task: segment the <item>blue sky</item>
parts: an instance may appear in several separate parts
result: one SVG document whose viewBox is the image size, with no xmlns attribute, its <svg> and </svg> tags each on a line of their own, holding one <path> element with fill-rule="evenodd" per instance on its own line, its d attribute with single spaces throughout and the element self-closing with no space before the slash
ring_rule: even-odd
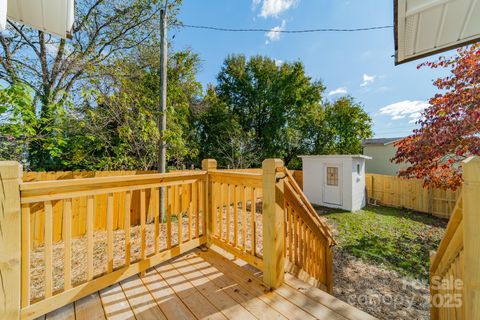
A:
<svg viewBox="0 0 480 320">
<path fill-rule="evenodd" d="M 326 94 L 328 99 L 334 100 L 344 94 L 352 95 L 357 101 L 361 102 L 374 121 L 373 129 L 376 137 L 407 136 L 415 126 L 414 122 L 420 111 L 428 105 L 427 101 L 437 91 L 432 84 L 433 79 L 446 74 L 445 70 L 417 69 L 417 65 L 423 60 L 416 61 L 394 67 L 394 41 L 392 29 L 347 33 L 276 34 L 269 37 L 268 33 L 231 33 L 183 28 L 171 31 L 170 35 L 175 35 L 174 46 L 178 49 L 189 47 L 199 54 L 202 60 L 202 69 L 198 77 L 203 84 L 213 83 L 225 57 L 229 54 L 265 55 L 280 61 L 303 61 L 309 76 L 322 81 L 327 87 Z M 393 25 L 393 1 L 361 0 L 184 0 L 179 18 L 185 24 L 238 28 L 271 28 L 296 29 L 327 28 L 353 28 L 386 25 Z"/>
</svg>

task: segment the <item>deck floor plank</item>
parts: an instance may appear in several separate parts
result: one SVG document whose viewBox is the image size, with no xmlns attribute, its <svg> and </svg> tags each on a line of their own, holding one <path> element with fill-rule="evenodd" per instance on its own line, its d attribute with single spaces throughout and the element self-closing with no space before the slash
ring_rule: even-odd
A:
<svg viewBox="0 0 480 320">
<path fill-rule="evenodd" d="M 177 295 L 190 310 L 198 319 L 228 319 L 213 305 L 182 275 L 169 263 L 164 263 L 155 267 L 155 268 L 169 285 Z"/>
<path fill-rule="evenodd" d="M 202 319 L 224 320 L 228 319 L 263 320 L 285 320 L 289 319 L 308 320 L 312 319 L 355 320 L 374 320 L 375 318 L 320 290 L 288 274 L 285 275 L 284 285 L 272 292 L 262 283 L 260 270 L 245 266 L 242 261 L 210 249 L 206 251 L 195 249 L 187 253 L 151 268 L 142 276 L 136 275 L 88 296 L 39 318 L 37 320 L 90 320 L 94 319 L 107 320 L 146 320 L 183 319 L 187 320 Z"/>
<path fill-rule="evenodd" d="M 340 314 L 346 318 L 352 320 L 375 320 L 376 318 L 356 308 L 341 300 L 336 298 L 321 290 L 317 288 L 310 286 L 304 282 L 287 273 L 285 276 L 285 284 L 302 293 L 319 303 L 327 306 L 334 311 Z"/>
<path fill-rule="evenodd" d="M 316 319 L 314 317 L 288 300 L 274 292 L 268 291 L 266 287 L 254 275 L 250 274 L 224 257 L 211 250 L 203 252 L 197 250 L 197 254 L 207 261 L 213 264 L 227 276 L 231 278 L 253 294 L 257 296 L 288 319 L 294 319 L 303 320 Z"/>
<path fill-rule="evenodd" d="M 286 320 L 288 319 L 269 306 L 263 301 L 246 290 L 230 278 L 225 276 L 224 274 L 212 265 L 195 254 L 184 261 L 187 261 L 211 281 L 212 281 L 224 292 L 230 296 L 256 317 L 257 319 L 264 320 Z"/>
<path fill-rule="evenodd" d="M 76 319 L 79 320 L 95 319 L 102 320 L 106 319 L 105 314 L 101 300 L 98 292 L 96 292 L 83 298 L 75 302 L 75 311 Z"/>
<path fill-rule="evenodd" d="M 177 259 L 172 261 L 172 265 L 198 290 L 219 310 L 229 319 L 256 320 L 254 316 L 240 304 L 228 295 L 224 294 L 221 288 L 211 281 L 186 261 L 190 257 L 184 257 L 184 259 Z"/>
<path fill-rule="evenodd" d="M 120 285 L 134 313 L 137 320 L 165 320 L 167 319 L 148 290 L 143 283 L 138 275 L 136 275 L 121 281 Z"/>
<path fill-rule="evenodd" d="M 73 304 L 70 304 L 51 312 L 46 315 L 46 320 L 75 320 L 75 315 L 74 308 Z"/>
<path fill-rule="evenodd" d="M 161 309 L 168 319 L 179 319 L 192 320 L 196 318 L 182 301 L 175 293 L 157 271 L 153 267 L 147 271 L 145 276 L 140 279 L 147 288 Z"/>
<path fill-rule="evenodd" d="M 105 312 L 106 318 L 109 320 L 126 320 L 135 319 L 135 317 L 131 307 L 120 285 L 119 284 L 115 284 L 100 291 L 100 295 L 102 304 Z"/>
</svg>

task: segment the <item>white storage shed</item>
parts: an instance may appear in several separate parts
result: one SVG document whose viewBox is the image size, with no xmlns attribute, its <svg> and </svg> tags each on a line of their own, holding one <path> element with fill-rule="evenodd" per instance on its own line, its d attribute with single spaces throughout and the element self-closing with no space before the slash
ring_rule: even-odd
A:
<svg viewBox="0 0 480 320">
<path fill-rule="evenodd" d="M 339 208 L 350 211 L 357 211 L 363 208 L 366 204 L 365 177 L 365 161 L 371 157 L 360 155 L 310 155 L 306 156 L 301 156 L 303 167 L 303 190 L 310 202 L 319 205 L 328 207 Z"/>
</svg>

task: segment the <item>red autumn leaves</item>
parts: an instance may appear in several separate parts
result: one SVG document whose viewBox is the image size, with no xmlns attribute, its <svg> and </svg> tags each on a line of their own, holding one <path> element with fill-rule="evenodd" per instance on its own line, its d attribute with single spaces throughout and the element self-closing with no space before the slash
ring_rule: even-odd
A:
<svg viewBox="0 0 480 320">
<path fill-rule="evenodd" d="M 462 184 L 461 171 L 461 161 L 472 155 L 480 155 L 480 43 L 468 47 L 464 47 L 457 50 L 457 54 L 454 58 L 440 57 L 438 61 L 422 63 L 419 67 L 442 68 L 450 68 L 450 74 L 446 77 L 435 80 L 434 85 L 441 91 L 429 100 L 430 106 L 422 112 L 422 117 L 419 121 L 420 128 L 415 130 L 413 134 L 397 142 L 398 151 L 392 161 L 397 162 L 407 162 L 410 166 L 399 173 L 400 176 L 423 179 L 425 185 L 442 188 L 455 189 Z"/>
</svg>

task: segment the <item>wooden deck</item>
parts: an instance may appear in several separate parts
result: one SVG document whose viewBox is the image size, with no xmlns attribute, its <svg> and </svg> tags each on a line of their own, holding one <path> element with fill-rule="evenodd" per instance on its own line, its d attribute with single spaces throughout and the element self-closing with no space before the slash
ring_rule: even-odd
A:
<svg viewBox="0 0 480 320">
<path fill-rule="evenodd" d="M 261 275 L 249 266 L 238 260 L 234 261 L 210 249 L 205 251 L 196 249 L 188 253 L 149 269 L 143 277 L 136 275 L 39 318 L 64 320 L 69 319 L 83 320 L 102 319 L 282 319 L 375 319 L 375 318 L 320 290 L 313 287 L 286 273 L 285 283 L 278 289 L 273 292 L 267 292 L 260 279 Z"/>
</svg>

